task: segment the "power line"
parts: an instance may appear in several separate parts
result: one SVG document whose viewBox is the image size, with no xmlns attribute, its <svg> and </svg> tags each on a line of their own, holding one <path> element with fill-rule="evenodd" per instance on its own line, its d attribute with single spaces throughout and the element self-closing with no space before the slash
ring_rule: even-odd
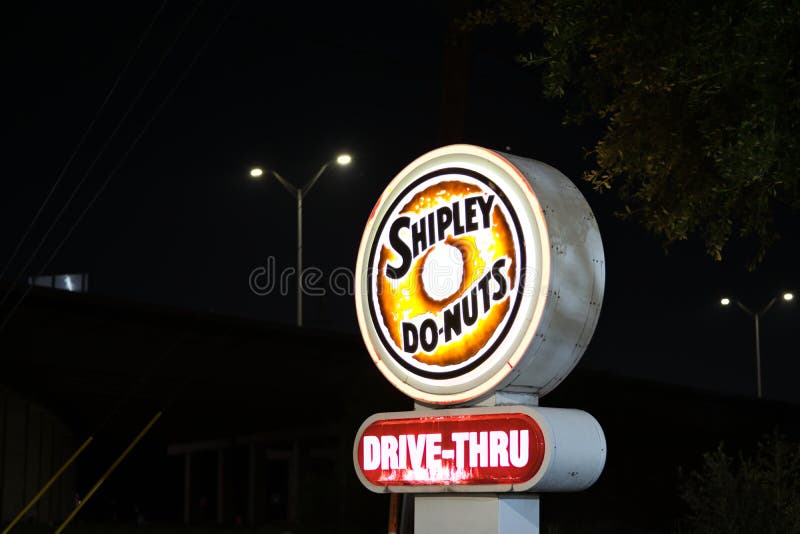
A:
<svg viewBox="0 0 800 534">
<path fill-rule="evenodd" d="M 130 154 L 144 135 L 159 113 L 164 108 L 205 50 L 227 20 L 240 0 L 236 0 L 229 8 L 200 48 L 162 101 L 129 146 L 118 163 L 108 175 L 84 209 L 69 229 L 66 234 L 37 274 L 41 275 L 53 260 L 86 214 L 104 191 L 108 184 L 126 161 Z M 29 284 L 4 319 L 0 325 L 0 333 L 4 330 L 7 324 L 31 290 L 32 285 Z M 6 300 L 5 296 L 0 302 L 0 306 Z M 10 288 L 6 296 L 10 295 L 12 289 Z"/>
<path fill-rule="evenodd" d="M 166 6 L 166 0 L 164 0 L 141 35 L 137 44 L 128 58 L 123 68 L 116 78 L 101 104 L 96 111 L 93 118 L 85 130 L 71 154 L 30 223 L 18 242 L 2 271 L 0 271 L 0 281 L 3 278 L 44 210 L 55 191 L 60 184 L 67 171 L 93 129 L 97 121 L 138 53 L 142 45 L 149 35 L 156 21 Z"/>
<path fill-rule="evenodd" d="M 61 219 L 94 168 L 111 143 L 157 73 L 187 28 L 189 23 L 194 17 L 204 0 L 200 0 L 195 5 L 193 9 L 183 22 L 176 36 L 161 56 L 155 67 L 151 71 L 149 75 L 134 97 L 124 113 L 117 123 L 109 136 L 91 162 L 89 166 L 44 234 L 33 251 L 12 282 L 8 290 L 0 301 L 0 307 L 6 302 L 13 289 L 26 272 L 52 231 Z M 127 157 L 127 151 L 123 158 Z"/>
</svg>

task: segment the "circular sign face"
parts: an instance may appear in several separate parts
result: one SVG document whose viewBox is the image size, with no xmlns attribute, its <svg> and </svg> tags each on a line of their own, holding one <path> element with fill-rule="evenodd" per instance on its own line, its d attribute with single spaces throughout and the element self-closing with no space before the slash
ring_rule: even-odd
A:
<svg viewBox="0 0 800 534">
<path fill-rule="evenodd" d="M 506 337 L 521 304 L 515 289 L 526 266 L 526 255 L 519 238 L 521 231 L 519 219 L 508 198 L 494 181 L 479 173 L 465 168 L 443 168 L 426 174 L 404 187 L 392 204 L 376 231 L 383 238 L 374 240 L 369 251 L 369 267 L 377 273 L 376 284 L 367 287 L 369 312 L 378 327 L 377 333 L 385 350 L 399 365 L 418 375 L 435 379 L 463 376 L 489 359 Z"/>
<path fill-rule="evenodd" d="M 463 403 L 482 396 L 511 380 L 546 310 L 551 261 L 546 217 L 532 188 L 521 171 L 500 154 L 474 146 L 456 145 L 429 152 L 408 166 L 390 183 L 375 207 L 366 227 L 358 255 L 356 295 L 359 322 L 368 351 L 383 374 L 401 391 L 422 402 L 437 404 Z"/>
</svg>

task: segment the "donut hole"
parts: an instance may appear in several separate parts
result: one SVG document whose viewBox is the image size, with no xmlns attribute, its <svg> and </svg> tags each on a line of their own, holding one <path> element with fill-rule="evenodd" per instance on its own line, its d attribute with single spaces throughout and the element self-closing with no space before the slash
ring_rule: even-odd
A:
<svg viewBox="0 0 800 534">
<path fill-rule="evenodd" d="M 422 279 L 424 292 L 432 299 L 438 301 L 444 300 L 456 293 L 461 285 L 464 274 L 464 258 L 459 248 L 443 243 L 438 243 L 427 256 L 422 269 Z"/>
</svg>

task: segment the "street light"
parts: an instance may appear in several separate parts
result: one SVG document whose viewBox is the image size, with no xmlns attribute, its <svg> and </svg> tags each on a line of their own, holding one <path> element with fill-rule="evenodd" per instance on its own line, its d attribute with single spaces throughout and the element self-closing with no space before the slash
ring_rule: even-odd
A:
<svg viewBox="0 0 800 534">
<path fill-rule="evenodd" d="M 777 300 L 779 296 L 774 296 L 761 310 L 755 311 L 745 305 L 736 299 L 731 299 L 727 297 L 723 297 L 720 301 L 721 305 L 727 306 L 734 302 L 738 308 L 754 319 L 755 333 L 756 365 L 757 391 L 757 397 L 762 398 L 761 362 L 760 347 L 760 329 L 759 324 L 760 318 L 764 316 L 771 308 Z M 781 297 L 785 302 L 789 302 L 793 300 L 794 296 L 792 292 L 784 292 Z"/>
<path fill-rule="evenodd" d="M 314 176 L 302 187 L 297 187 L 285 179 L 277 172 L 271 169 L 269 171 L 276 179 L 292 196 L 296 198 L 297 212 L 297 307 L 297 326 L 303 326 L 302 311 L 302 204 L 303 199 L 308 193 L 328 167 L 333 163 L 341 166 L 345 166 L 351 163 L 352 157 L 348 154 L 339 154 L 335 160 L 331 160 L 323 164 Z M 250 176 L 256 179 L 262 177 L 265 171 L 259 167 L 252 167 L 249 172 Z"/>
</svg>

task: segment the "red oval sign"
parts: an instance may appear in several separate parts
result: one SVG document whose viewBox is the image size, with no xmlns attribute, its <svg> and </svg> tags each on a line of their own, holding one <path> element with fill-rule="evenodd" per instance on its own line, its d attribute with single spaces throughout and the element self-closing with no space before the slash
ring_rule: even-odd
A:
<svg viewBox="0 0 800 534">
<path fill-rule="evenodd" d="M 520 484 L 531 480 L 541 468 L 545 452 L 545 439 L 541 428 L 534 419 L 524 413 L 496 413 L 442 416 L 432 415 L 411 418 L 377 419 L 369 424 L 357 435 L 354 453 L 359 470 L 364 480 L 378 489 L 389 486 L 502 485 Z"/>
</svg>

